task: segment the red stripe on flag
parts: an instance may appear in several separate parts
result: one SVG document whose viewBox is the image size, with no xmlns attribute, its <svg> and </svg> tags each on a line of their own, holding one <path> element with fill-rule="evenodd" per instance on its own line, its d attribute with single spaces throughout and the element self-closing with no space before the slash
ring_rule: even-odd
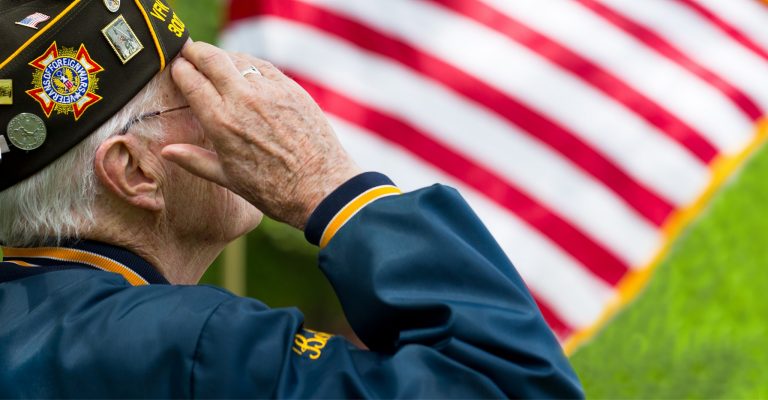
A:
<svg viewBox="0 0 768 400">
<path fill-rule="evenodd" d="M 551 329 L 556 335 L 558 339 L 562 342 L 570 336 L 573 332 L 573 328 L 569 326 L 552 311 L 541 298 L 537 297 L 534 293 L 534 299 L 543 317 Z M 529 291 L 533 292 L 529 287 Z"/>
<path fill-rule="evenodd" d="M 759 56 L 768 62 L 768 52 L 763 47 L 759 45 L 742 32 L 708 9 L 692 0 L 677 0 L 682 4 L 687 6 L 709 21 L 732 39 Z"/>
<path fill-rule="evenodd" d="M 661 106 L 645 96 L 608 71 L 553 40 L 505 14 L 479 1 L 455 0 L 431 0 L 480 23 L 508 37 L 532 50 L 622 104 L 675 141 L 679 143 L 707 165 L 716 156 L 717 150 L 710 142 L 694 129 Z"/>
<path fill-rule="evenodd" d="M 290 76 L 306 89 L 324 110 L 354 124 L 362 127 L 397 145 L 479 191 L 489 198 L 512 212 L 551 240 L 580 262 L 594 274 L 613 286 L 624 276 L 628 269 L 626 265 L 605 248 L 595 242 L 569 223 L 515 187 L 502 177 L 440 143 L 416 128 L 396 118 L 369 107 L 295 73 L 289 72 Z"/>
<path fill-rule="evenodd" d="M 715 88 L 728 98 L 748 117 L 755 122 L 764 114 L 756 102 L 745 93 L 716 74 L 695 61 L 665 39 L 648 28 L 636 22 L 596 0 L 579 0 L 579 3 L 635 38 L 657 52 L 700 78 Z"/>
<path fill-rule="evenodd" d="M 260 1 L 244 0 L 231 0 L 228 9 L 229 13 L 228 18 L 229 23 L 258 16 L 261 12 L 261 8 Z"/>
<path fill-rule="evenodd" d="M 642 216 L 657 226 L 661 226 L 673 210 L 673 206 L 667 201 L 649 190 L 629 176 L 624 171 L 561 125 L 504 93 L 469 74 L 429 54 L 367 26 L 320 8 L 300 2 L 285 0 L 263 0 L 258 6 L 251 4 L 233 9 L 236 18 L 243 18 L 243 13 L 258 12 L 263 15 L 274 16 L 309 25 L 366 49 L 397 61 L 428 77 L 440 82 L 458 93 L 487 107 L 558 152 L 609 188 Z"/>
</svg>

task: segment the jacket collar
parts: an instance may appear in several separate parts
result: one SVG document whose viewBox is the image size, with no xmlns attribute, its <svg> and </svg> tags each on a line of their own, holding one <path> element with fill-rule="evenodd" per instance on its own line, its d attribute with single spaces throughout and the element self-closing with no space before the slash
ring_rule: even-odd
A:
<svg viewBox="0 0 768 400">
<path fill-rule="evenodd" d="M 164 284 L 170 283 L 152 265 L 142 258 L 129 251 L 119 247 L 99 242 L 87 240 L 68 240 L 59 246 L 28 248 L 20 248 L 2 247 L 3 259 L 0 265 L 0 282 L 57 270 L 84 268 L 96 269 L 119 274 L 125 278 L 131 285 Z"/>
</svg>

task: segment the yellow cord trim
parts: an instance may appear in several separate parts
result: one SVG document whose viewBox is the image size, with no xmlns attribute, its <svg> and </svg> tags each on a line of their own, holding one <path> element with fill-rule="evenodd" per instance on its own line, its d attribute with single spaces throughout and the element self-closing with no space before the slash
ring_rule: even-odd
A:
<svg viewBox="0 0 768 400">
<path fill-rule="evenodd" d="M 330 241 L 344 224 L 350 220 L 354 215 L 367 205 L 374 201 L 383 197 L 401 194 L 401 189 L 391 185 L 385 185 L 372 188 L 358 196 L 351 201 L 338 212 L 331 220 L 321 236 L 320 248 L 324 248 Z"/>
<path fill-rule="evenodd" d="M 723 185 L 768 138 L 768 119 L 762 119 L 757 125 L 755 136 L 747 147 L 738 154 L 731 156 L 718 156 L 710 165 L 711 180 L 703 194 L 689 206 L 678 210 L 669 218 L 662 228 L 663 244 L 660 250 L 646 266 L 638 270 L 629 272 L 617 285 L 617 294 L 598 319 L 596 323 L 573 334 L 563 345 L 566 354 L 571 355 L 582 345 L 589 340 L 611 320 L 616 314 L 620 310 L 636 298 L 641 291 L 645 288 L 656 269 L 669 253 L 674 242 L 687 227 L 702 213 L 713 197 Z"/>
<path fill-rule="evenodd" d="M 94 253 L 75 249 L 61 248 L 12 248 L 4 247 L 3 252 L 5 257 L 47 258 L 65 261 L 72 261 L 86 264 L 105 271 L 116 273 L 121 275 L 133 286 L 147 285 L 149 283 L 135 272 L 124 265 L 108 258 Z"/>
<path fill-rule="evenodd" d="M 163 71 L 166 65 L 165 56 L 156 33 L 149 17 L 149 16 L 139 0 L 134 0 L 145 20 L 156 47 L 159 56 L 160 62 L 160 71 Z"/>
<path fill-rule="evenodd" d="M 2 262 L 5 262 L 15 264 L 24 267 L 37 267 L 37 265 L 34 265 L 23 261 L 13 260 L 6 260 Z"/>
<path fill-rule="evenodd" d="M 14 59 L 25 49 L 30 45 L 39 37 L 47 31 L 76 6 L 81 0 L 75 0 L 60 13 L 28 40 L 5 60 L 0 64 L 0 69 L 4 68 L 4 67 Z"/>
</svg>

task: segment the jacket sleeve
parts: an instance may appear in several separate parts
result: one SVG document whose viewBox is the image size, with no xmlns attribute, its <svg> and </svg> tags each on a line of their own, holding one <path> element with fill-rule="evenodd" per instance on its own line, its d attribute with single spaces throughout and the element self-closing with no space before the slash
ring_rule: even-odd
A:
<svg viewBox="0 0 768 400">
<path fill-rule="evenodd" d="M 584 392 L 553 334 L 548 328 L 520 277 L 496 242 L 456 191 L 439 185 L 412 193 L 378 199 L 358 210 L 338 230 L 320 254 L 320 266 L 336 290 L 351 325 L 370 350 L 357 349 L 341 337 L 303 329 L 301 314 L 295 310 L 270 310 L 254 300 L 234 298 L 222 303 L 209 319 L 200 336 L 193 374 L 193 394 L 202 397 L 269 397 L 474 398 L 483 397 L 582 398 Z"/>
</svg>

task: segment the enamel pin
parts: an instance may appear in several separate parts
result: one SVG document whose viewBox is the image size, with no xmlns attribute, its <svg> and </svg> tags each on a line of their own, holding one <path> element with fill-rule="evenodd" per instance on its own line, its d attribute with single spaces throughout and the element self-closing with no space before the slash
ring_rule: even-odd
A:
<svg viewBox="0 0 768 400">
<path fill-rule="evenodd" d="M 20 149 L 29 151 L 39 148 L 45 142 L 47 135 L 47 130 L 44 121 L 36 115 L 29 113 L 21 113 L 12 118 L 8 124 L 7 131 L 8 138 L 13 145 Z"/>
<path fill-rule="evenodd" d="M 142 50 L 143 46 L 123 16 L 121 15 L 101 30 L 103 34 L 124 65 Z"/>
<path fill-rule="evenodd" d="M 13 89 L 12 80 L 8 79 L 0 79 L 0 105 L 13 105 Z"/>
<path fill-rule="evenodd" d="M 119 0 L 103 0 L 106 7 L 109 11 L 114 13 L 118 11 L 119 10 L 121 1 Z"/>
<path fill-rule="evenodd" d="M 36 13 L 31 14 L 20 21 L 16 22 L 16 24 L 34 29 L 38 29 L 37 25 L 50 19 L 49 16 L 38 12 L 34 12 Z"/>
</svg>

